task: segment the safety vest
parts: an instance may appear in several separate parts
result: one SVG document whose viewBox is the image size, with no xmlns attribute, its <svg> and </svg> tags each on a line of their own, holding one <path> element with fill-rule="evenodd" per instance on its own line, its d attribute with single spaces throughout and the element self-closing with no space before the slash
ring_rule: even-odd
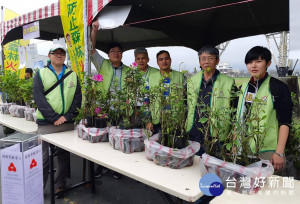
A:
<svg viewBox="0 0 300 204">
<path fill-rule="evenodd" d="M 155 68 L 149 66 L 146 72 L 145 73 L 145 80 L 149 82 L 150 75 L 151 77 L 152 75 L 153 74 L 159 72 L 159 70 Z"/>
<path fill-rule="evenodd" d="M 68 112 L 73 100 L 77 86 L 77 76 L 75 72 L 74 72 L 67 76 L 64 80 L 64 81 L 45 96 L 47 101 L 55 112 L 60 115 L 63 115 Z M 41 80 L 44 87 L 44 92 L 46 91 L 54 85 L 58 80 L 57 75 L 53 73 L 48 67 L 41 69 L 38 72 L 39 75 Z M 36 116 L 38 120 L 45 120 L 40 111 L 38 110 L 37 109 Z M 65 74 L 71 71 L 70 69 L 66 69 L 64 74 Z"/>
<path fill-rule="evenodd" d="M 103 80 L 102 84 L 105 91 L 106 92 L 108 91 L 111 85 L 114 75 L 114 69 L 112 66 L 110 61 L 106 59 L 105 59 L 102 64 L 99 73 L 103 76 Z M 129 69 L 130 68 L 125 65 L 124 64 L 122 69 L 121 76 L 121 80 L 120 84 L 122 90 L 127 76 L 127 72 Z"/>
<path fill-rule="evenodd" d="M 150 101 L 151 112 L 153 125 L 154 124 L 158 124 L 160 121 L 160 115 L 158 112 L 159 108 L 160 110 L 160 105 L 161 105 L 159 100 L 154 101 L 156 102 Z M 170 86 L 177 84 L 183 84 L 184 82 L 184 77 L 183 73 L 173 70 L 171 71 L 170 80 Z M 160 83 L 162 76 L 160 72 L 161 71 L 158 71 L 150 76 L 149 81 L 149 83 L 150 89 L 156 87 L 160 85 Z M 170 91 L 171 93 L 171 90 Z"/>
<path fill-rule="evenodd" d="M 214 81 L 210 101 L 210 107 L 212 111 L 215 110 L 227 109 L 229 110 L 230 106 L 231 94 L 231 90 L 234 83 L 233 79 L 221 73 L 219 73 L 216 80 Z M 187 88 L 188 96 L 187 95 L 188 103 L 188 113 L 186 125 L 187 131 L 191 130 L 194 124 L 195 115 L 196 111 L 196 105 L 198 101 L 199 94 L 202 81 L 203 77 L 203 73 L 201 70 L 199 73 L 191 77 L 187 84 Z M 230 130 L 230 126 L 225 127 L 226 131 L 221 134 L 225 136 Z M 216 136 L 221 137 L 220 135 L 215 135 L 214 130 L 210 126 L 210 132 L 212 136 Z M 230 110 L 227 115 L 230 117 Z M 211 120 L 214 122 L 214 119 Z"/>
<path fill-rule="evenodd" d="M 270 76 L 268 76 L 263 82 L 259 88 L 256 94 L 255 98 L 261 100 L 252 104 L 252 110 L 256 110 L 258 105 L 260 110 L 258 116 L 261 120 L 259 124 L 260 128 L 260 132 L 267 130 L 266 134 L 263 140 L 264 143 L 262 147 L 259 152 L 271 151 L 275 151 L 277 147 L 278 137 L 278 122 L 276 114 L 276 110 L 274 108 L 273 98 L 270 91 Z M 242 88 L 242 92 L 239 98 L 238 109 L 237 108 L 238 114 L 237 116 L 240 123 L 243 123 L 243 116 L 245 101 L 248 90 L 248 82 L 243 84 Z M 256 144 L 254 138 L 250 142 L 250 147 L 252 152 L 256 154 Z M 257 127 L 257 123 L 255 120 L 253 123 L 254 127 Z"/>
</svg>

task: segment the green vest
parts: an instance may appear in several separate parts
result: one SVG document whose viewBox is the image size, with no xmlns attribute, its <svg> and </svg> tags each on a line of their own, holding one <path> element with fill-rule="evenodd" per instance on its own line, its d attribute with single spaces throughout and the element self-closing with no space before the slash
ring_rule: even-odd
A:
<svg viewBox="0 0 300 204">
<path fill-rule="evenodd" d="M 75 72 L 72 72 L 68 77 L 64 79 L 63 84 L 59 85 L 45 96 L 47 101 L 55 112 L 60 115 L 63 115 L 68 112 L 73 100 L 77 86 L 77 76 Z M 50 69 L 46 67 L 47 68 L 39 69 L 38 73 L 41 79 L 42 83 L 44 87 L 44 92 L 46 91 L 54 85 L 58 80 L 57 76 Z M 37 119 L 41 120 L 45 120 L 40 111 L 38 110 L 37 109 L 36 115 Z M 64 74 L 71 71 L 72 70 L 66 69 Z M 63 93 L 61 90 L 63 89 Z M 61 88 L 62 85 L 62 89 Z"/>
<path fill-rule="evenodd" d="M 177 84 L 182 84 L 184 81 L 184 74 L 180 72 L 173 70 L 172 70 L 170 78 L 170 85 Z M 159 70 L 157 71 L 156 71 L 152 74 L 151 75 L 149 79 L 149 84 L 150 88 L 153 87 L 158 86 L 162 77 L 162 76 Z M 153 69 L 155 69 L 154 67 Z"/>
<path fill-rule="evenodd" d="M 145 80 L 149 82 L 150 76 L 151 78 L 153 74 L 159 72 L 159 70 L 155 68 L 149 66 L 146 72 L 145 73 Z"/>
<path fill-rule="evenodd" d="M 270 76 L 268 76 L 263 82 L 259 88 L 256 94 L 255 98 L 262 100 L 259 105 L 261 105 L 260 110 L 258 116 L 262 119 L 260 122 L 260 131 L 264 131 L 267 127 L 267 131 L 263 141 L 264 143 L 263 148 L 261 148 L 260 152 L 271 151 L 275 151 L 277 147 L 278 133 L 278 122 L 276 114 L 276 110 L 274 109 L 273 98 L 270 91 Z M 243 122 L 243 107 L 245 103 L 245 99 L 248 89 L 248 82 L 243 84 L 242 88 L 242 92 L 239 98 L 238 108 L 237 110 L 239 122 Z M 250 147 L 252 152 L 256 153 L 256 147 L 254 139 L 250 143 Z M 253 111 L 258 106 L 257 102 L 252 105 Z M 257 124 L 253 123 L 254 126 L 257 126 Z"/>
<path fill-rule="evenodd" d="M 214 82 L 211 95 L 210 102 L 210 107 L 212 110 L 217 109 L 222 110 L 220 109 L 225 109 L 230 108 L 231 93 L 232 86 L 233 88 L 234 81 L 232 78 L 225 75 L 221 73 L 219 73 L 219 74 Z M 198 99 L 201 85 L 203 77 L 203 73 L 201 70 L 199 73 L 193 76 L 188 80 L 187 87 L 188 97 L 187 95 L 188 103 L 188 113 L 186 125 L 187 127 L 187 131 L 191 130 L 194 124 L 195 113 L 196 111 L 196 106 L 198 102 Z M 226 126 L 227 132 L 223 132 L 225 136 L 230 130 L 230 126 L 228 126 L 227 128 Z M 210 130 L 212 136 L 218 136 L 214 134 L 214 129 L 213 131 L 211 127 Z M 228 114 L 230 114 L 229 111 Z"/>
<path fill-rule="evenodd" d="M 112 66 L 110 61 L 106 59 L 105 59 L 102 64 L 100 70 L 99 75 L 100 73 L 103 77 L 103 84 L 102 82 L 105 92 L 107 92 L 108 91 L 111 85 L 114 75 L 114 69 Z M 121 76 L 121 80 L 120 85 L 121 83 L 121 88 L 122 90 L 127 76 L 127 72 L 129 69 L 130 68 L 125 65 L 123 65 Z"/>
<path fill-rule="evenodd" d="M 150 101 L 151 112 L 153 125 L 154 124 L 158 124 L 160 121 L 160 117 L 158 113 L 159 108 L 160 110 L 160 105 L 161 105 L 159 100 L 154 101 L 156 102 Z M 172 70 L 170 78 L 170 86 L 177 84 L 183 84 L 184 82 L 184 74 L 180 72 L 173 70 Z M 160 72 L 161 71 L 159 71 L 152 74 L 149 79 L 149 85 L 150 89 L 156 87 L 160 85 L 160 83 L 162 76 Z M 172 91 L 171 89 L 170 92 Z"/>
</svg>

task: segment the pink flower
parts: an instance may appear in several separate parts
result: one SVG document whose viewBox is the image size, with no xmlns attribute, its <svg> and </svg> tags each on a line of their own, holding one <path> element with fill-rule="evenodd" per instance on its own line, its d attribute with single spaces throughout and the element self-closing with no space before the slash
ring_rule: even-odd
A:
<svg viewBox="0 0 300 204">
<path fill-rule="evenodd" d="M 93 76 L 93 80 L 96 81 L 102 82 L 103 80 L 103 76 L 99 74 Z"/>
<path fill-rule="evenodd" d="M 134 62 L 131 64 L 135 67 L 137 67 L 137 63 L 135 62 Z"/>
<path fill-rule="evenodd" d="M 101 108 L 99 107 L 95 109 L 95 114 L 97 115 L 101 113 Z"/>
<path fill-rule="evenodd" d="M 129 100 L 127 100 L 126 103 L 129 104 Z"/>
<path fill-rule="evenodd" d="M 144 101 L 144 104 L 147 106 L 149 103 L 146 101 Z"/>
</svg>

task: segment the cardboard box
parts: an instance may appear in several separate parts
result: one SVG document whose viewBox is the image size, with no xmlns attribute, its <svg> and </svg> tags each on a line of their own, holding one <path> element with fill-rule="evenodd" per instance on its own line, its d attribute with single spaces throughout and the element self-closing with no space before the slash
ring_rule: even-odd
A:
<svg viewBox="0 0 300 204">
<path fill-rule="evenodd" d="M 32 136 L 21 142 L 16 142 L 16 144 L 12 145 L 1 150 L 1 175 L 2 203 L 11 204 L 44 204 L 43 187 L 43 175 L 42 152 L 42 147 L 40 143 L 35 143 L 32 141 L 38 141 L 40 137 Z M 38 140 L 32 140 L 32 138 L 36 139 Z"/>
</svg>

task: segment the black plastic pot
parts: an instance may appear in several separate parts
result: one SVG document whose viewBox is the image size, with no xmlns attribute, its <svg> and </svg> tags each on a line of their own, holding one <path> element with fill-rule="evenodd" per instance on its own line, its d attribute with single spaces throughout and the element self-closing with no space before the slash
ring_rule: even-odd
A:
<svg viewBox="0 0 300 204">
<path fill-rule="evenodd" d="M 87 127 L 95 127 L 95 118 L 90 116 L 87 116 L 86 120 L 87 122 L 88 123 L 84 125 Z"/>
<path fill-rule="evenodd" d="M 174 147 L 178 149 L 182 149 L 188 146 L 187 141 L 187 137 L 185 136 L 181 136 L 183 137 L 175 137 L 174 142 Z"/>
<path fill-rule="evenodd" d="M 95 120 L 95 127 L 98 128 L 103 128 L 107 127 L 107 119 L 105 118 L 97 118 L 93 119 Z"/>
<path fill-rule="evenodd" d="M 187 139 L 188 141 L 187 135 L 182 135 L 184 136 L 176 136 L 174 140 L 174 148 L 181 149 L 182 149 L 188 146 L 188 144 Z M 159 133 L 159 142 L 160 144 L 163 138 L 164 140 L 164 141 L 162 145 L 165 146 L 170 146 L 167 144 L 171 144 L 172 142 L 171 140 L 169 143 L 169 139 L 173 139 L 171 138 L 166 134 L 163 135 L 163 137 L 160 131 Z M 176 135 L 180 135 L 179 131 Z"/>
</svg>

